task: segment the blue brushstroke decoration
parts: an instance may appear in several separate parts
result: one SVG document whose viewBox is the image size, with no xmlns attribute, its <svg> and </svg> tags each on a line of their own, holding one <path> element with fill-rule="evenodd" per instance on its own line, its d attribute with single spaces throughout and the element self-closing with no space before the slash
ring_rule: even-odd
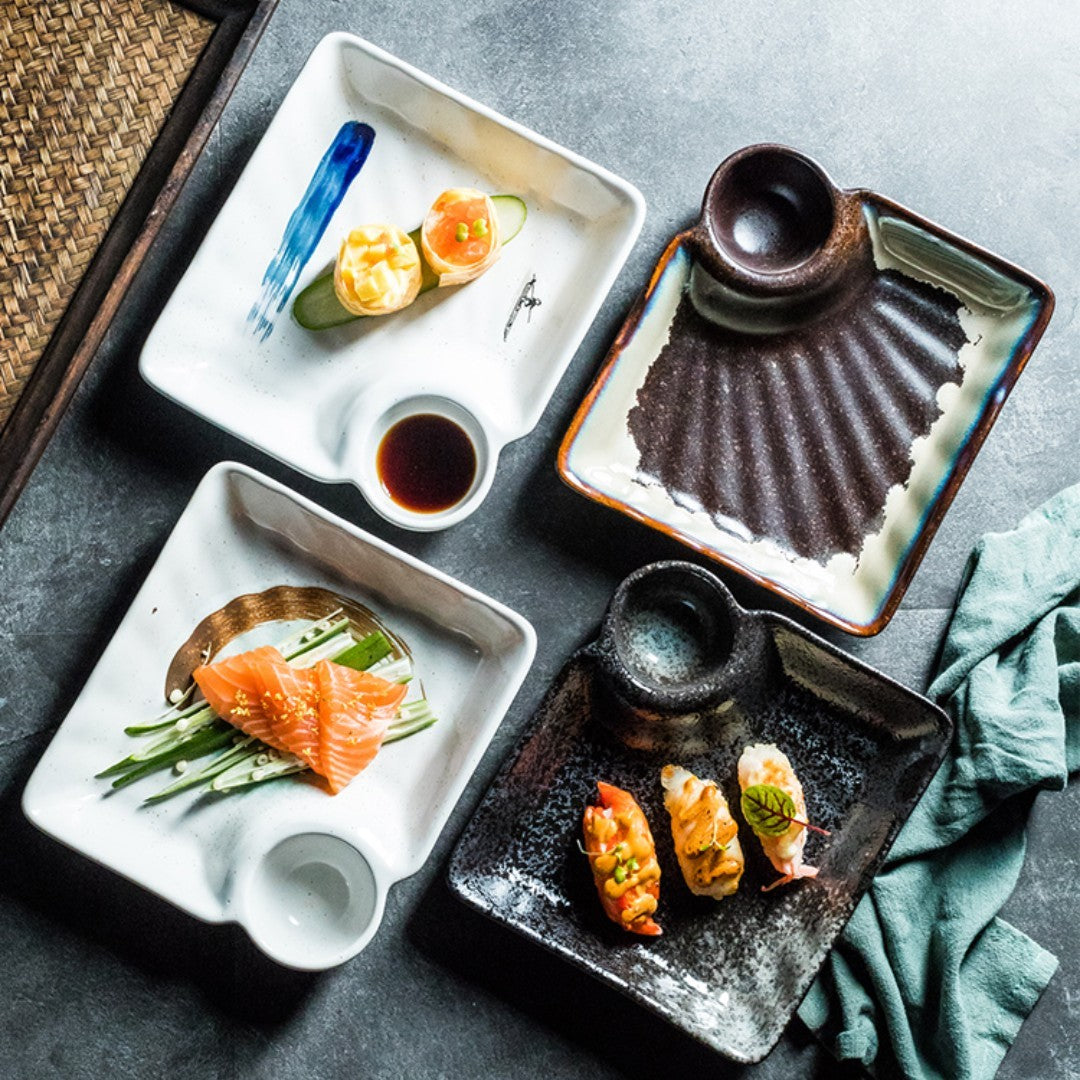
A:
<svg viewBox="0 0 1080 1080">
<path fill-rule="evenodd" d="M 368 124 L 350 121 L 343 124 L 321 160 L 302 199 L 290 218 L 275 255 L 263 276 L 259 298 L 253 305 L 247 317 L 260 341 L 265 341 L 274 329 L 274 317 L 282 311 L 298 281 L 301 272 L 317 246 L 349 187 L 365 163 L 374 141 L 375 131 Z"/>
</svg>

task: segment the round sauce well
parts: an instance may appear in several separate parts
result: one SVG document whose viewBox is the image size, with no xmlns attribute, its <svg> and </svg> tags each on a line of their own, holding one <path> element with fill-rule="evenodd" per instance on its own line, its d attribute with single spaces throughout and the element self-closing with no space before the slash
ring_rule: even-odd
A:
<svg viewBox="0 0 1080 1080">
<path fill-rule="evenodd" d="M 412 512 L 435 513 L 448 509 L 461 501 L 469 492 L 476 478 L 477 466 L 476 450 L 467 432 L 453 420 L 435 413 L 417 413 L 403 418 L 392 425 L 381 439 L 376 456 L 376 471 L 384 490 L 395 503 Z"/>
</svg>

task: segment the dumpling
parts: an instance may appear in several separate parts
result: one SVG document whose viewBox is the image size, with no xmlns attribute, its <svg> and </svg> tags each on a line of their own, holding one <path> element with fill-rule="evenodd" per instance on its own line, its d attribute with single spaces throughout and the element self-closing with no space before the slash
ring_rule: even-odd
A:
<svg viewBox="0 0 1080 1080">
<path fill-rule="evenodd" d="M 362 226 L 352 230 L 342 243 L 334 272 L 334 287 L 338 300 L 350 313 L 361 316 L 373 316 L 389 314 L 410 305 L 419 293 L 422 280 L 421 261 L 415 243 L 409 235 L 395 225 L 374 224 Z"/>
<path fill-rule="evenodd" d="M 439 195 L 427 213 L 421 229 L 421 244 L 424 257 L 433 271 L 438 275 L 440 286 L 463 284 L 483 274 L 498 259 L 501 249 L 499 219 L 492 199 L 481 191 L 471 188 L 451 188 Z"/>
</svg>

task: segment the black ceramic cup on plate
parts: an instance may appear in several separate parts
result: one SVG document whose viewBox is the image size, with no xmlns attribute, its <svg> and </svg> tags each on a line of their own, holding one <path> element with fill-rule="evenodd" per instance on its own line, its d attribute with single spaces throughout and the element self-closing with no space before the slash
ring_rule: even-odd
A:
<svg viewBox="0 0 1080 1080">
<path fill-rule="evenodd" d="M 717 576 L 701 566 L 676 560 L 650 564 L 632 573 L 616 588 L 597 640 L 588 650 L 595 658 L 615 707 L 598 713 L 616 737 L 632 748 L 687 753 L 701 752 L 713 739 L 713 730 L 733 705 L 735 691 L 752 680 L 752 663 L 757 652 L 755 629 Z"/>
</svg>

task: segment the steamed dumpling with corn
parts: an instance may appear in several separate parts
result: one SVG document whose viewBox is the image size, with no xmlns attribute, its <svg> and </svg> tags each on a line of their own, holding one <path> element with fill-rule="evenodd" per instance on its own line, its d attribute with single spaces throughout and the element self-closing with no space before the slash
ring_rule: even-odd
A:
<svg viewBox="0 0 1080 1080">
<path fill-rule="evenodd" d="M 498 259 L 501 249 L 499 221 L 493 200 L 486 194 L 474 188 L 451 188 L 439 195 L 426 215 L 421 232 L 421 243 L 424 257 L 431 268 L 439 277 L 439 286 L 463 284 L 483 274 Z"/>
<path fill-rule="evenodd" d="M 422 279 L 421 259 L 415 244 L 409 235 L 395 225 L 374 224 L 362 226 L 352 230 L 342 243 L 334 273 L 335 292 L 340 303 L 355 316 L 372 316 L 389 314 L 410 305 L 419 293 Z"/>
</svg>

